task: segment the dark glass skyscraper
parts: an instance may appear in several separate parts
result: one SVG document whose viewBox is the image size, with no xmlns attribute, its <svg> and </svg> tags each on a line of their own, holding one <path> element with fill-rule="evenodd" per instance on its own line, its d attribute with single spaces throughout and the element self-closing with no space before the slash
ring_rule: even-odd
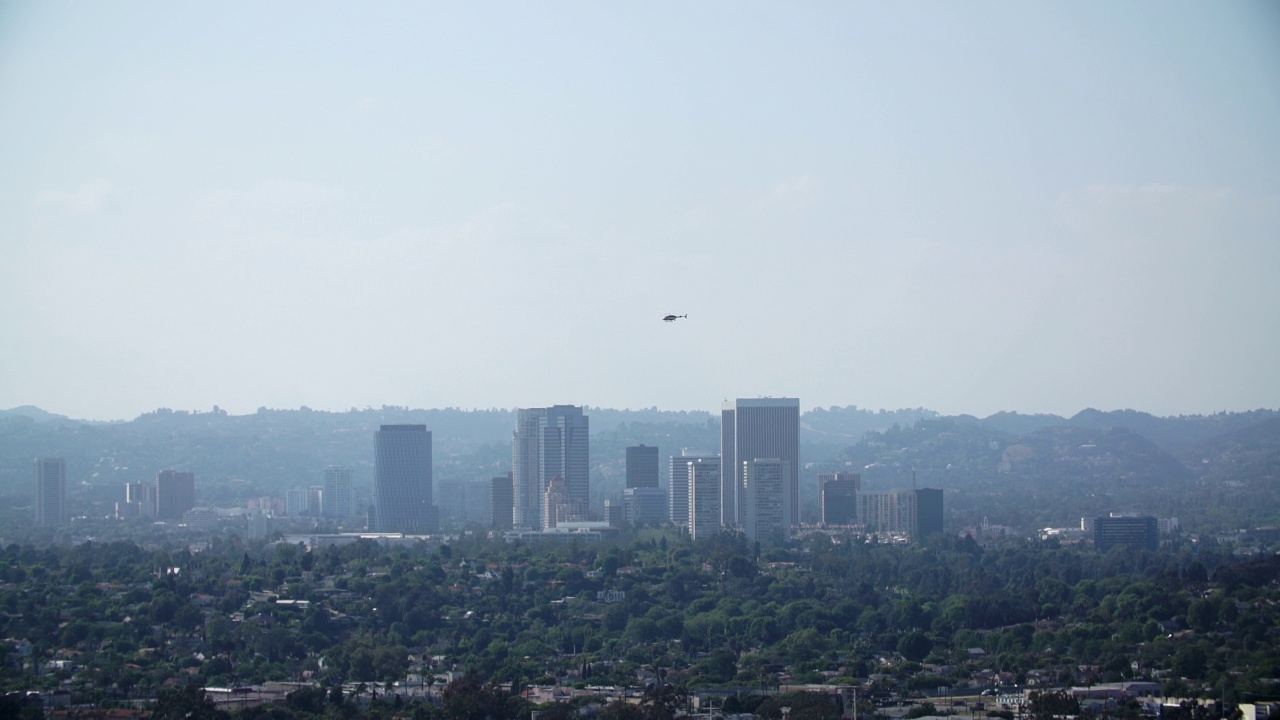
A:
<svg viewBox="0 0 1280 720">
<path fill-rule="evenodd" d="M 916 490 L 916 525 L 915 540 L 919 541 L 927 538 L 932 535 L 942 534 L 944 521 L 943 490 L 934 488 L 921 488 Z"/>
<path fill-rule="evenodd" d="M 508 529 L 512 527 L 514 502 L 513 477 L 510 472 L 505 475 L 491 478 L 491 493 L 490 500 L 491 518 L 490 527 L 497 529 Z"/>
<path fill-rule="evenodd" d="M 658 448 L 654 446 L 639 445 L 626 447 L 626 488 L 630 489 L 639 488 L 659 488 L 659 455 Z"/>
<path fill-rule="evenodd" d="M 193 472 L 187 472 L 168 469 L 159 472 L 157 476 L 156 493 L 156 517 L 161 520 L 174 521 L 181 521 L 185 513 L 195 507 L 195 476 Z"/>
<path fill-rule="evenodd" d="M 861 474 L 848 472 L 819 473 L 821 523 L 825 525 L 850 525 L 857 523 L 857 497 L 861 488 Z"/>
<path fill-rule="evenodd" d="M 383 425 L 375 434 L 375 489 L 377 509 L 376 516 L 378 531 L 417 534 L 437 532 L 437 518 L 432 501 L 432 437 L 424 425 Z"/>
</svg>

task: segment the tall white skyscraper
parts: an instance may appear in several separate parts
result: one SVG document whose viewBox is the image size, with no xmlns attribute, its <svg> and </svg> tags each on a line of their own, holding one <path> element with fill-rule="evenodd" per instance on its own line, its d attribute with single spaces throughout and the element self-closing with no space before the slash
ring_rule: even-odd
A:
<svg viewBox="0 0 1280 720">
<path fill-rule="evenodd" d="M 686 449 L 678 456 L 670 456 L 669 461 L 668 490 L 669 513 L 668 517 L 671 522 L 679 526 L 687 528 L 689 521 L 689 463 L 696 460 L 709 459 L 718 460 L 717 456 L 701 453 L 691 452 Z"/>
<path fill-rule="evenodd" d="M 65 522 L 65 499 L 66 469 L 65 460 L 61 458 L 35 458 L 33 464 L 34 489 L 35 493 L 34 521 L 36 525 L 59 526 Z"/>
<path fill-rule="evenodd" d="M 690 535 L 693 539 L 709 537 L 721 531 L 721 460 L 717 458 L 704 458 L 690 458 L 687 464 L 688 490 L 688 524 Z"/>
<path fill-rule="evenodd" d="M 799 525 L 799 400 L 795 398 L 756 398 L 738 400 L 724 405 L 722 411 L 722 436 L 721 521 L 727 527 L 745 525 L 746 502 L 742 480 L 742 462 L 759 459 L 776 459 L 789 465 L 789 476 L 785 487 L 786 513 L 784 520 L 788 526 Z"/>
<path fill-rule="evenodd" d="M 762 542 L 779 543 L 786 539 L 789 533 L 790 502 L 786 491 L 790 486 L 788 479 L 790 468 L 789 463 L 776 459 L 756 459 L 742 462 L 743 481 L 744 517 L 743 530 L 749 540 Z"/>
<path fill-rule="evenodd" d="M 287 516 L 294 517 L 299 517 L 305 515 L 307 510 L 307 491 L 303 489 L 288 489 L 286 493 L 285 511 Z"/>
<path fill-rule="evenodd" d="M 556 477 L 563 481 L 563 491 L 557 490 L 557 498 L 562 491 L 565 503 L 577 508 L 576 513 L 585 517 L 589 500 L 589 419 L 578 406 L 559 405 L 551 407 L 519 409 L 512 443 L 513 463 L 513 526 L 540 529 L 554 526 L 555 518 L 545 517 L 546 491 Z"/>
<path fill-rule="evenodd" d="M 323 501 L 323 513 L 325 517 L 336 518 L 350 518 L 354 512 L 354 501 L 352 489 L 352 467 L 330 466 L 324 470 Z"/>
</svg>

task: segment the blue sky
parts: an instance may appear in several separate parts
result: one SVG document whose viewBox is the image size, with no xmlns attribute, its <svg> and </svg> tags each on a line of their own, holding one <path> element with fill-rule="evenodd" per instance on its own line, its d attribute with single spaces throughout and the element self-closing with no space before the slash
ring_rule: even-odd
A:
<svg viewBox="0 0 1280 720">
<path fill-rule="evenodd" d="M 560 403 L 715 410 L 724 397 L 799 396 L 804 406 L 915 407 L 979 414 L 1133 407 L 1165 415 L 1280 406 L 1280 131 L 1280 9 L 1273 3 L 542 3 L 14 3 L 0 6 L 0 390 L 0 408 L 29 403 L 81 418 L 127 418 L 151 409 L 407 406 L 510 407 Z M 689 313 L 688 321 L 660 323 L 667 312 Z"/>
</svg>

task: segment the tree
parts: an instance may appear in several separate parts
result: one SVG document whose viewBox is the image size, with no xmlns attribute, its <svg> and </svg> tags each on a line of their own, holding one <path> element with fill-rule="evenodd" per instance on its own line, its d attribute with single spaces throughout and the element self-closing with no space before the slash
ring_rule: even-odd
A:
<svg viewBox="0 0 1280 720">
<path fill-rule="evenodd" d="M 471 673 L 448 684 L 442 693 L 444 714 L 447 720 L 507 720 L 515 715 L 508 708 L 508 696 L 497 686 L 492 683 L 482 683 L 478 675 Z"/>
<path fill-rule="evenodd" d="M 1075 698 L 1063 691 L 1031 693 L 1028 701 L 1027 714 L 1034 720 L 1052 720 L 1066 716 L 1074 716 L 1080 713 L 1080 704 Z"/>
<path fill-rule="evenodd" d="M 617 699 L 607 705 L 599 712 L 599 720 L 645 720 L 645 713 L 640 707 L 634 704 L 626 702 L 620 699 Z"/>
<path fill-rule="evenodd" d="M 1208 664 L 1208 655 L 1199 645 L 1184 645 L 1175 652 L 1173 659 L 1173 671 L 1177 676 L 1195 680 L 1202 679 Z"/>
<path fill-rule="evenodd" d="M 908 660 L 919 662 L 929 655 L 932 649 L 933 643 L 925 634 L 919 631 L 913 631 L 903 634 L 898 643 L 897 650 L 902 656 Z"/>
<path fill-rule="evenodd" d="M 230 716 L 225 712 L 218 710 L 211 699 L 206 696 L 203 689 L 193 684 L 180 688 L 167 688 L 160 693 L 155 702 L 152 716 L 154 720 L 227 720 Z"/>
</svg>

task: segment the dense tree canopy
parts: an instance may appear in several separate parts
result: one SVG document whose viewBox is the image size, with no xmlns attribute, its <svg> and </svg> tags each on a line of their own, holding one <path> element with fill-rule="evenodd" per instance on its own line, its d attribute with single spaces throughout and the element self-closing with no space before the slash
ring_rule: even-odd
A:
<svg viewBox="0 0 1280 720">
<path fill-rule="evenodd" d="M 620 720 L 659 720 L 674 693 L 692 688 L 834 681 L 862 685 L 868 693 L 1035 682 L 1049 686 L 1158 676 L 1180 691 L 1232 698 L 1265 694 L 1280 671 L 1277 636 L 1280 560 L 1235 557 L 1211 545 L 1174 545 L 1157 553 L 1109 553 L 1048 543 L 1015 542 L 984 548 L 967 539 L 942 538 L 917 546 L 799 541 L 761 554 L 732 533 L 697 542 L 655 530 L 595 545 L 512 545 L 476 538 L 459 539 L 447 555 L 422 549 L 386 549 L 368 541 L 314 550 L 282 543 L 248 545 L 234 537 L 219 538 L 202 550 L 108 542 L 44 548 L 14 544 L 0 550 L 0 615 L 8 661 L 0 680 L 8 690 L 70 686 L 76 698 L 103 704 L 147 696 L 201 710 L 193 698 L 165 688 L 168 680 L 229 687 L 266 681 L 308 678 L 322 690 L 291 702 L 298 713 L 326 712 L 361 700 L 337 686 L 353 682 L 385 694 L 388 684 L 408 681 L 445 687 L 444 670 L 466 673 L 446 689 L 438 713 L 471 720 L 517 716 L 523 707 L 514 696 L 525 684 L 645 685 L 664 692 L 635 707 L 612 706 L 608 714 Z M 14 658 L 23 639 L 31 644 L 29 659 Z"/>
</svg>

